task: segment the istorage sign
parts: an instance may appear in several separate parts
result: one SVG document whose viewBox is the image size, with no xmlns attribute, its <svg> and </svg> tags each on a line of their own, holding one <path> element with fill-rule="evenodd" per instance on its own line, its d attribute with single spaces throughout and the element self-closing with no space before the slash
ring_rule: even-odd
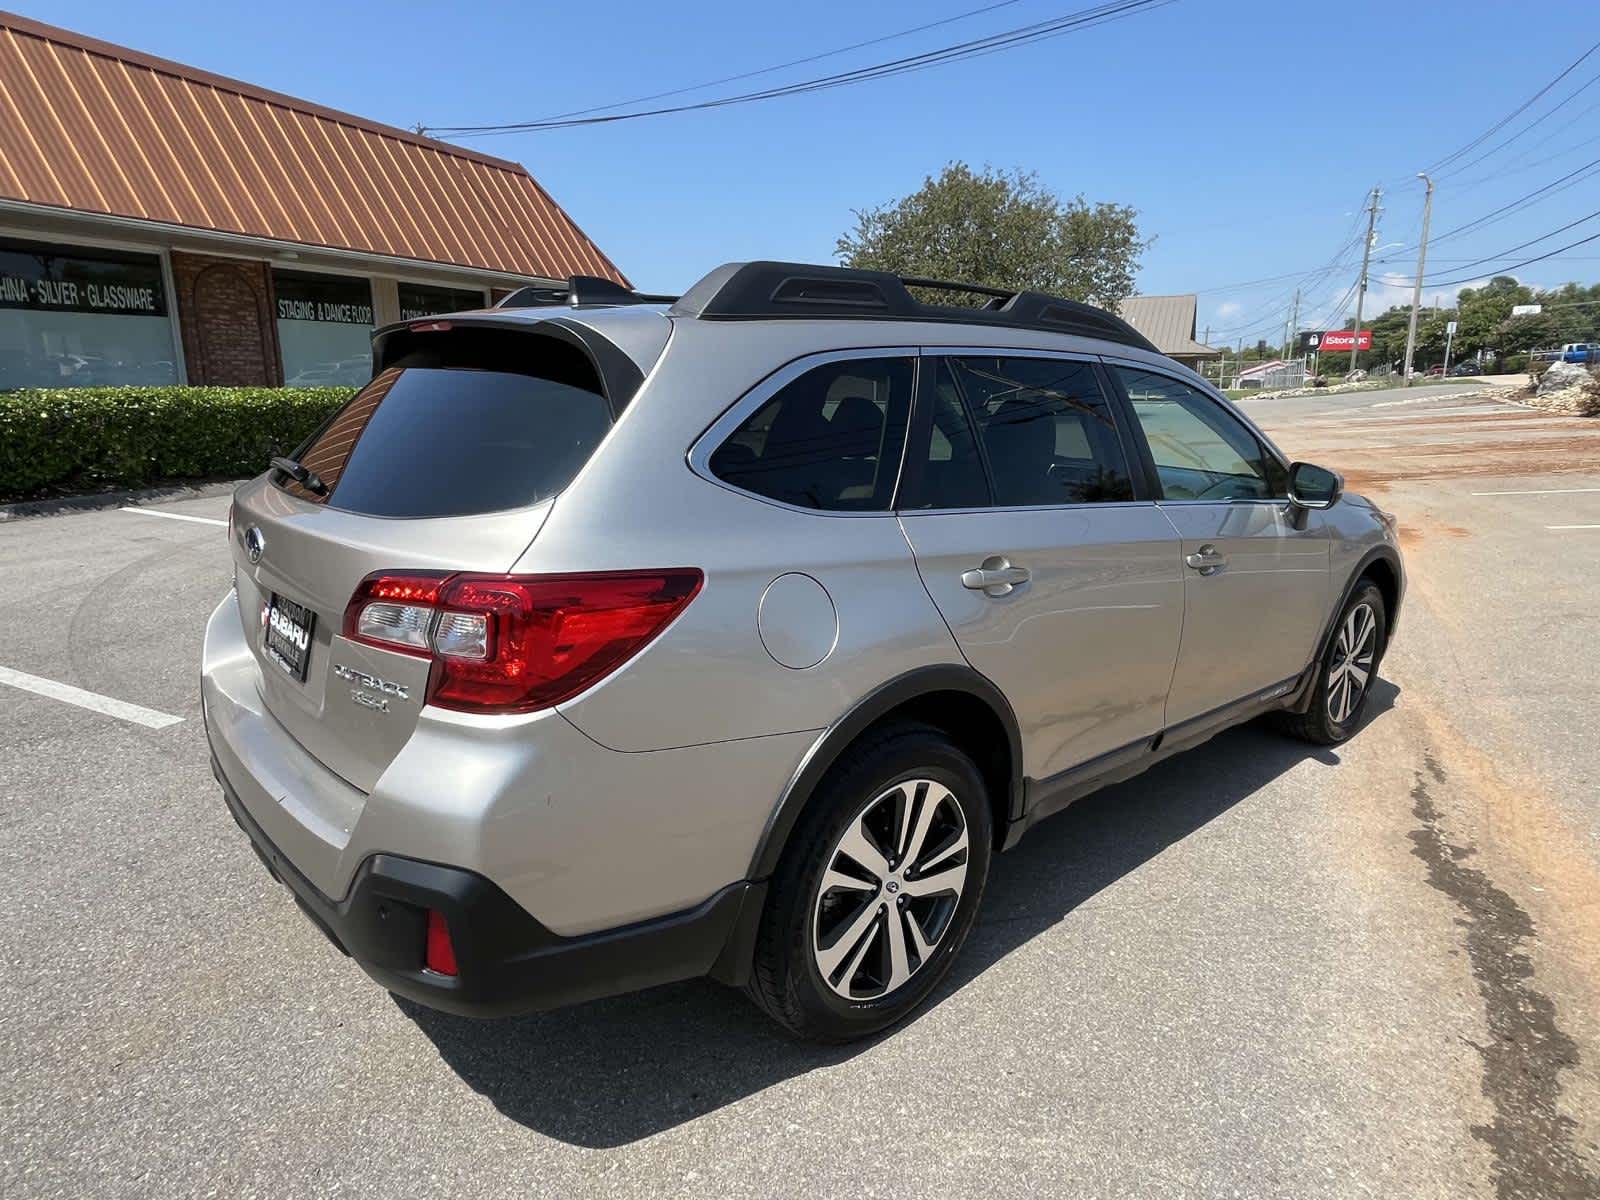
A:
<svg viewBox="0 0 1600 1200">
<path fill-rule="evenodd" d="M 1299 334 L 1297 345 L 1301 352 L 1367 350 L 1371 349 L 1372 339 L 1372 330 L 1364 329 L 1358 332 L 1346 330 L 1303 332 Z"/>
</svg>

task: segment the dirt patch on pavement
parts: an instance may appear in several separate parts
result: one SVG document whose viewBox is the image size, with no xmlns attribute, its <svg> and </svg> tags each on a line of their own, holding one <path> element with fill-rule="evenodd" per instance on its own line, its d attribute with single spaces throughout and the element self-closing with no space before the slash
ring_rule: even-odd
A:
<svg viewBox="0 0 1600 1200">
<path fill-rule="evenodd" d="M 1600 423 L 1533 410 L 1484 406 L 1480 411 L 1363 419 L 1361 415 L 1268 428 L 1268 432 L 1294 448 L 1296 458 L 1324 463 L 1342 472 L 1351 490 L 1365 493 L 1385 491 L 1391 481 L 1600 471 Z"/>
<path fill-rule="evenodd" d="M 1475 1047 L 1483 1062 L 1482 1091 L 1494 1109 L 1490 1123 L 1473 1127 L 1472 1133 L 1489 1146 L 1494 1156 L 1493 1173 L 1499 1197 L 1600 1195 L 1600 1177 L 1590 1173 L 1575 1147 L 1576 1122 L 1559 1111 L 1557 1103 L 1562 1091 L 1561 1074 L 1578 1065 L 1578 1043 L 1558 1025 L 1555 1002 L 1535 985 L 1533 964 L 1525 945 L 1535 936 L 1535 926 L 1525 910 L 1482 869 L 1469 863 L 1476 849 L 1451 842 L 1445 835 L 1431 789 L 1450 787 L 1449 775 L 1430 753 L 1424 755 L 1424 769 L 1416 771 L 1411 795 L 1413 815 L 1422 823 L 1410 835 L 1414 854 L 1426 865 L 1428 882 L 1458 905 L 1467 954 L 1485 1011 L 1489 1035 L 1486 1044 Z"/>
<path fill-rule="evenodd" d="M 1462 527 L 1429 522 L 1424 525 L 1402 523 L 1398 528 L 1398 535 L 1402 548 L 1408 550 L 1416 548 L 1428 537 L 1441 536 L 1456 538 L 1464 538 L 1472 536 L 1471 531 Z"/>
<path fill-rule="evenodd" d="M 1422 443 L 1400 446 L 1350 448 L 1297 446 L 1298 458 L 1323 462 L 1342 473 L 1351 491 L 1383 490 L 1390 482 L 1421 479 L 1585 473 L 1600 470 L 1600 427 L 1590 436 L 1542 438 L 1536 440 L 1484 439 L 1467 444 Z"/>
</svg>

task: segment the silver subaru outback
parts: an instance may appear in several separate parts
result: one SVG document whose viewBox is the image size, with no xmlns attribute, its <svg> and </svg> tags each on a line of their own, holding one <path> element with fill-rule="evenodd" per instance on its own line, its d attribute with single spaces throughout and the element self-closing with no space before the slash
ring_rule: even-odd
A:
<svg viewBox="0 0 1600 1200">
<path fill-rule="evenodd" d="M 974 924 L 993 858 L 1044 816 L 1239 722 L 1270 713 L 1293 735 L 1336 744 L 1358 728 L 1404 594 L 1393 521 L 1323 468 L 1287 461 L 1241 412 L 1112 314 L 1046 295 L 977 289 L 983 308 L 927 301 L 951 285 L 837 268 L 757 261 L 717 268 L 681 298 L 643 297 L 595 279 L 516 294 L 496 309 L 398 324 L 375 334 L 373 380 L 299 448 L 236 493 L 229 526 L 237 584 L 209 618 L 202 671 L 206 730 L 229 809 L 269 868 L 333 942 L 391 991 L 457 1014 L 521 1013 L 705 974 L 743 989 L 796 1034 L 833 1041 L 869 1035 L 912 1013 L 940 983 Z"/>
</svg>

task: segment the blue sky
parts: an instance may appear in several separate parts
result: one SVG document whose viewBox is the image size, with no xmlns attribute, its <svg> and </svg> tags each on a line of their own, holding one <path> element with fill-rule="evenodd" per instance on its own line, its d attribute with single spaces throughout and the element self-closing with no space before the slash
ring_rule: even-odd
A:
<svg viewBox="0 0 1600 1200">
<path fill-rule="evenodd" d="M 641 288 L 679 291 L 716 263 L 755 256 L 830 261 L 836 237 L 852 224 L 851 209 L 896 199 L 950 160 L 1036 170 L 1053 190 L 1132 205 L 1153 245 L 1143 257 L 1141 292 L 1201 292 L 1200 323 L 1220 341 L 1279 339 L 1295 277 L 1242 287 L 1239 283 L 1323 268 L 1351 241 L 1366 189 L 1385 184 L 1379 254 L 1368 314 L 1408 298 L 1418 228 L 1423 191 L 1412 175 L 1472 139 L 1529 97 L 1600 37 L 1594 0 L 1508 6 L 1477 0 L 1300 5 L 1261 0 L 1182 0 L 1139 16 L 962 63 L 808 96 L 596 127 L 461 140 L 463 144 L 523 162 Z M 283 0 L 268 6 L 182 0 L 12 0 L 29 16 L 397 125 L 449 126 L 535 119 L 733 75 L 979 8 L 985 0 L 816 0 L 796 6 L 710 0 L 696 3 L 305 3 Z M 1441 235 L 1600 158 L 1600 51 L 1540 102 L 1439 177 L 1432 230 Z M 1017 0 L 996 10 L 906 38 L 688 97 L 783 83 L 929 49 L 1068 13 L 1088 0 Z M 1600 175 L 1593 175 L 1482 229 L 1442 241 L 1430 253 L 1429 278 L 1456 279 L 1452 267 L 1520 244 L 1600 208 Z M 1600 278 L 1600 240 L 1514 273 L 1536 285 Z M 1350 289 L 1354 266 L 1311 277 L 1301 327 L 1314 329 Z M 1466 164 L 1592 80 L 1596 81 L 1543 123 L 1476 165 Z M 1599 231 L 1600 218 L 1516 255 L 1525 258 Z M 1455 287 L 1427 287 L 1447 302 Z"/>
</svg>

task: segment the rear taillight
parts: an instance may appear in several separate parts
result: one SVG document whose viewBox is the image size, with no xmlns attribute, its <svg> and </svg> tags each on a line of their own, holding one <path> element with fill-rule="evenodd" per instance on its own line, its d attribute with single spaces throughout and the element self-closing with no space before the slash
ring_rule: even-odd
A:
<svg viewBox="0 0 1600 1200">
<path fill-rule="evenodd" d="M 689 568 L 551 576 L 527 576 L 380 572 L 362 582 L 346 609 L 343 635 L 352 640 L 433 660 L 427 695 L 430 704 L 466 711 L 525 712 L 553 706 L 579 694 L 637 653 L 668 625 L 696 595 L 704 580 L 700 570 Z"/>
</svg>

